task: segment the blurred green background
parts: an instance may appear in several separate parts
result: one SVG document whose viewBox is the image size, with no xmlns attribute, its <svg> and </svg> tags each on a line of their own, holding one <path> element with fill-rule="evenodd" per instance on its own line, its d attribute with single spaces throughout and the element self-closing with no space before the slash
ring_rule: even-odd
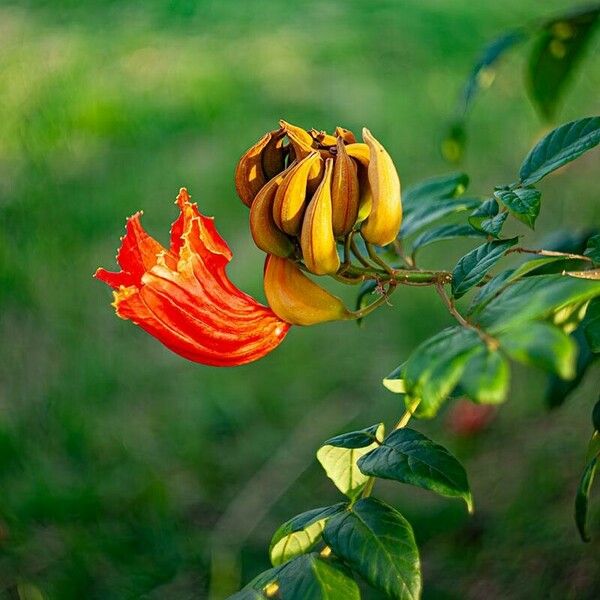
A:
<svg viewBox="0 0 600 600">
<path fill-rule="evenodd" d="M 482 45 L 508 28 L 574 5 L 566 1 L 370 0 L 74 2 L 75 0 L 0 2 L 0 598 L 47 599 L 207 598 L 213 554 L 213 599 L 220 597 L 268 566 L 267 547 L 274 528 L 297 512 L 340 500 L 313 457 L 319 442 L 349 427 L 397 418 L 400 401 L 381 386 L 380 379 L 405 358 L 411 347 L 449 321 L 430 289 L 403 289 L 361 329 L 347 322 L 293 330 L 279 350 L 256 364 L 234 369 L 207 368 L 178 358 L 133 325 L 114 317 L 108 288 L 90 277 L 98 265 L 111 267 L 126 216 L 143 207 L 145 226 L 164 243 L 176 211 L 172 203 L 180 186 L 186 185 L 205 214 L 213 215 L 236 255 L 229 272 L 240 287 L 262 298 L 261 259 L 247 232 L 247 210 L 235 196 L 232 173 L 240 154 L 281 117 L 308 128 L 369 127 L 393 155 L 404 185 L 451 170 L 440 158 L 438 146 L 463 82 Z M 542 403 L 544 376 L 516 369 L 511 397 L 489 430 L 473 440 L 455 439 L 442 418 L 416 425 L 453 449 L 465 462 L 476 498 L 477 514 L 469 519 L 460 503 L 402 486 L 380 484 L 380 492 L 412 521 L 422 553 L 426 599 L 600 598 L 600 535 L 590 544 L 580 544 L 572 519 L 572 502 L 591 428 L 589 416 L 598 387 L 597 368 L 565 406 L 548 414 Z M 472 192 L 488 193 L 495 184 L 511 182 L 524 154 L 543 131 L 522 87 L 523 49 L 511 53 L 500 69 L 494 87 L 479 98 L 470 123 L 465 170 L 472 176 Z M 600 224 L 598 154 L 591 154 L 541 185 L 545 200 L 534 239 L 556 228 Z M 597 37 L 567 98 L 561 121 L 598 112 L 600 72 Z M 424 266 L 451 267 L 465 246 L 423 252 Z M 599 501 L 592 513 L 592 528 L 600 529 Z"/>
</svg>

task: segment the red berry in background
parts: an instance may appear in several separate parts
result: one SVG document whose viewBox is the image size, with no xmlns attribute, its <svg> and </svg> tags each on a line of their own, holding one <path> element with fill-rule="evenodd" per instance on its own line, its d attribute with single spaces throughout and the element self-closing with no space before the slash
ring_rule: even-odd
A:
<svg viewBox="0 0 600 600">
<path fill-rule="evenodd" d="M 467 400 L 459 400 L 449 410 L 446 423 L 449 430 L 457 436 L 466 437 L 471 437 L 486 429 L 495 417 L 496 411 L 496 407 L 489 405 L 482 405 L 473 403 Z"/>
</svg>

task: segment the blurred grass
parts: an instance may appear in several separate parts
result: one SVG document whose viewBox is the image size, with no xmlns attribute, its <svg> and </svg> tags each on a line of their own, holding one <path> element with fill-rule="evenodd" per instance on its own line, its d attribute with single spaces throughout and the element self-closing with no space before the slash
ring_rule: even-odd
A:
<svg viewBox="0 0 600 600">
<path fill-rule="evenodd" d="M 340 419 L 314 421 L 305 439 L 323 439 L 350 425 L 345 415 L 355 410 L 357 425 L 397 416 L 398 400 L 380 386 L 380 378 L 404 359 L 411 346 L 448 321 L 429 290 L 405 290 L 362 330 L 345 323 L 292 331 L 280 349 L 259 363 L 231 370 L 210 369 L 184 361 L 111 312 L 108 290 L 90 277 L 99 263 L 110 268 L 126 216 L 143 207 L 147 229 L 164 241 L 175 212 L 172 202 L 179 187 L 186 185 L 205 214 L 212 214 L 235 253 L 231 277 L 244 289 L 261 297 L 261 258 L 247 235 L 246 210 L 235 197 L 231 175 L 238 156 L 280 117 L 307 127 L 369 126 L 393 154 L 405 185 L 448 170 L 436 148 L 462 83 L 482 45 L 505 29 L 574 4 L 566 1 L 481 3 L 459 1 L 216 1 L 79 2 L 74 1 L 0 2 L 0 598 L 26 597 L 31 584 L 47 598 L 204 598 L 207 592 L 212 530 L 228 505 L 290 436 L 303 440 L 298 425 L 307 410 L 330 398 Z M 541 404 L 542 377 L 517 372 L 512 397 L 489 433 L 469 444 L 452 440 L 440 421 L 422 427 L 456 448 L 468 465 L 479 514 L 469 521 L 458 505 L 415 491 L 382 485 L 382 493 L 411 518 L 422 546 L 426 598 L 597 598 L 600 594 L 599 543 L 579 544 L 572 520 L 572 500 L 589 430 L 589 415 L 598 380 L 597 370 L 564 408 L 547 416 Z M 482 94 L 472 115 L 465 168 L 472 177 L 472 190 L 483 193 L 513 177 L 521 159 L 542 129 L 522 89 L 523 52 L 515 52 L 503 63 L 492 91 Z M 295 458 L 297 480 L 233 552 L 241 552 L 244 581 L 267 565 L 266 547 L 275 526 L 297 512 L 338 499 L 314 463 L 312 442 Z M 557 227 L 599 224 L 597 157 L 591 155 L 543 185 L 544 201 L 539 236 Z M 599 74 L 597 40 L 560 116 L 563 121 L 598 111 Z M 423 252 L 430 265 L 450 266 L 461 249 Z M 600 515 L 596 507 L 592 520 L 598 530 Z M 280 494 L 275 476 L 271 496 Z M 219 526 L 235 532 L 235 522 Z"/>
</svg>

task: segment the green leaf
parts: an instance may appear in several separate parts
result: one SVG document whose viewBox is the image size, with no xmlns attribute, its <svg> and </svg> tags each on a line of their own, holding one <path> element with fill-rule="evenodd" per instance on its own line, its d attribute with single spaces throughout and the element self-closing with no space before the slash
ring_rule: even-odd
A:
<svg viewBox="0 0 600 600">
<path fill-rule="evenodd" d="M 436 200 L 451 198 L 462 195 L 468 186 L 469 178 L 466 174 L 457 172 L 446 175 L 430 178 L 409 187 L 404 191 L 402 200 L 404 213 L 406 215 L 416 208 L 424 204 L 428 204 Z"/>
<path fill-rule="evenodd" d="M 390 391 L 394 393 L 401 394 L 406 394 L 406 385 L 403 376 L 403 371 L 405 366 L 405 362 L 395 369 L 387 376 L 382 380 L 383 385 Z"/>
<path fill-rule="evenodd" d="M 510 376 L 510 367 L 508 362 L 500 352 L 483 347 L 468 360 L 464 372 L 460 381 L 460 385 L 465 394 L 474 401 L 483 404 L 497 404 L 505 401 L 508 391 Z"/>
<path fill-rule="evenodd" d="M 548 174 L 575 159 L 600 143 L 600 116 L 594 116 L 570 122 L 555 129 L 540 141 L 529 153 L 522 164 L 519 175 L 522 185 L 530 185 L 540 180 Z"/>
<path fill-rule="evenodd" d="M 341 492 L 351 499 L 355 499 L 362 491 L 368 479 L 358 468 L 356 463 L 359 458 L 377 446 L 377 442 L 373 442 L 366 446 L 357 448 L 347 448 L 335 446 L 325 443 L 317 452 L 317 458 L 324 469 L 327 475 Z M 383 424 L 380 424 L 376 434 L 378 439 L 383 439 Z"/>
<path fill-rule="evenodd" d="M 514 327 L 503 332 L 498 338 L 502 348 L 512 359 L 525 364 L 535 366 L 555 374 L 562 378 L 568 380 L 574 378 L 577 353 L 577 346 L 569 336 L 564 333 L 557 327 L 548 323 L 532 321 L 524 326 Z"/>
<path fill-rule="evenodd" d="M 484 285 L 480 287 L 473 299 L 468 311 L 469 315 L 480 312 L 490 301 L 504 290 L 507 282 L 515 272 L 515 269 L 508 269 L 499 273 L 491 279 Z"/>
<path fill-rule="evenodd" d="M 332 549 L 335 555 L 339 557 L 370 584 L 388 597 L 397 600 L 415 600 L 420 597 L 421 585 L 420 562 L 414 535 L 411 526 L 398 511 L 381 501 L 370 497 L 359 500 L 346 512 L 333 517 L 328 521 L 323 536 L 325 541 Z"/>
<path fill-rule="evenodd" d="M 475 352 L 482 343 L 478 334 L 473 330 L 458 326 L 446 329 L 421 344 L 410 356 L 403 369 L 403 374 L 409 401 L 416 398 L 421 399 L 415 414 L 420 417 L 432 417 L 436 415 L 443 402 L 450 394 L 462 376 L 465 366 L 471 354 Z"/>
<path fill-rule="evenodd" d="M 551 121 L 555 114 L 562 95 L 577 66 L 580 62 L 591 39 L 594 28 L 597 23 L 600 12 L 600 8 L 594 7 L 569 15 L 565 15 L 546 24 L 534 46 L 529 61 L 527 75 L 528 91 L 534 103 L 543 117 Z"/>
<path fill-rule="evenodd" d="M 575 501 L 575 521 L 582 540 L 586 542 L 592 541 L 587 531 L 587 517 L 589 505 L 589 498 L 593 482 L 599 459 L 599 454 L 589 460 L 583 472 L 577 491 Z"/>
<path fill-rule="evenodd" d="M 253 600 L 257 598 L 276 598 L 280 600 L 360 600 L 360 593 L 357 585 L 348 569 L 338 560 L 331 558 L 323 558 L 316 553 L 303 555 L 288 562 L 281 566 L 266 571 L 258 576 L 241 591 L 232 596 L 228 600 Z"/>
<path fill-rule="evenodd" d="M 462 237 L 481 237 L 486 235 L 484 232 L 476 230 L 472 227 L 468 225 L 453 224 L 449 224 L 430 229 L 419 235 L 412 243 L 412 253 L 414 254 L 416 250 L 432 243 Z"/>
<path fill-rule="evenodd" d="M 586 250 L 584 251 L 584 255 L 589 257 L 595 265 L 600 265 L 600 234 L 596 234 L 588 239 L 587 244 Z"/>
<path fill-rule="evenodd" d="M 560 262 L 565 264 L 565 257 L 545 257 L 541 258 L 528 260 L 515 269 L 507 281 L 510 283 L 526 275 L 534 274 L 535 271 L 551 264 Z"/>
<path fill-rule="evenodd" d="M 593 362 L 594 356 L 591 352 L 583 334 L 582 328 L 578 328 L 571 334 L 571 338 L 578 348 L 575 372 L 575 376 L 572 380 L 566 381 L 555 375 L 550 375 L 544 399 L 546 405 L 552 409 L 562 405 L 574 390 L 577 389 L 588 369 Z"/>
<path fill-rule="evenodd" d="M 534 229 L 535 222 L 539 214 L 541 203 L 541 192 L 533 188 L 517 188 L 513 190 L 498 190 L 494 193 L 495 197 L 503 203 L 509 210 L 513 216 L 532 229 Z"/>
<path fill-rule="evenodd" d="M 452 279 L 452 293 L 455 298 L 459 298 L 483 279 L 487 273 L 494 265 L 505 253 L 510 247 L 516 244 L 519 238 L 515 237 L 510 239 L 490 241 L 474 249 L 459 260 L 453 272 Z"/>
<path fill-rule="evenodd" d="M 588 307 L 583 323 L 583 331 L 591 352 L 596 353 L 600 353 L 600 299 L 598 298 L 591 301 Z"/>
<path fill-rule="evenodd" d="M 497 201 L 492 198 L 485 201 L 469 216 L 468 220 L 471 226 L 480 231 L 497 239 L 508 216 L 508 212 L 499 212 L 499 207 Z"/>
<path fill-rule="evenodd" d="M 375 477 L 393 480 L 430 490 L 447 497 L 456 497 L 464 499 L 470 512 L 473 510 L 472 498 L 465 470 L 458 460 L 446 449 L 413 429 L 403 428 L 394 431 L 384 440 L 383 444 L 360 459 L 357 464 L 363 473 Z"/>
<path fill-rule="evenodd" d="M 444 199 L 429 203 L 424 203 L 417 207 L 404 218 L 402 225 L 400 237 L 404 238 L 414 233 L 424 227 L 449 215 L 460 213 L 477 207 L 481 204 L 480 200 L 473 198 L 451 198 L 449 199 Z"/>
<path fill-rule="evenodd" d="M 299 555 L 304 554 L 311 550 L 321 537 L 327 518 L 345 509 L 346 503 L 339 503 L 332 506 L 313 509 L 297 515 L 280 526 L 272 537 L 269 552 L 272 564 L 276 566 L 280 565 Z"/>
<path fill-rule="evenodd" d="M 526 277 L 516 282 L 510 286 L 501 294 L 490 301 L 477 317 L 477 322 L 484 328 L 495 334 L 525 322 L 538 319 L 544 319 L 557 310 L 571 304 L 585 301 L 600 295 L 600 282 L 573 278 L 557 274 Z"/>
<path fill-rule="evenodd" d="M 348 449 L 363 448 L 383 439 L 384 426 L 383 423 L 379 423 L 361 430 L 345 433 L 331 438 L 324 442 L 324 445 L 329 445 Z"/>
</svg>

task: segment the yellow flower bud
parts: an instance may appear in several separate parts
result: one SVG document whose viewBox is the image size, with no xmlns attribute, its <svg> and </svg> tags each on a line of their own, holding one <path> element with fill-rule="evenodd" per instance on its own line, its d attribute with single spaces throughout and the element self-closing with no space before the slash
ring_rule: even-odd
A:
<svg viewBox="0 0 600 600">
<path fill-rule="evenodd" d="M 328 321 L 352 319 L 354 315 L 345 307 L 341 300 L 313 282 L 289 259 L 268 255 L 265 263 L 264 282 L 265 294 L 270 307 L 278 317 L 293 325 L 310 325 Z"/>
<path fill-rule="evenodd" d="M 345 144 L 341 138 L 337 138 L 337 149 L 332 181 L 332 191 L 331 191 L 333 211 L 332 223 L 334 236 L 339 237 L 345 235 L 351 231 L 357 219 L 359 204 L 359 183 L 357 173 L 357 166 L 353 159 L 347 153 Z"/>
</svg>

